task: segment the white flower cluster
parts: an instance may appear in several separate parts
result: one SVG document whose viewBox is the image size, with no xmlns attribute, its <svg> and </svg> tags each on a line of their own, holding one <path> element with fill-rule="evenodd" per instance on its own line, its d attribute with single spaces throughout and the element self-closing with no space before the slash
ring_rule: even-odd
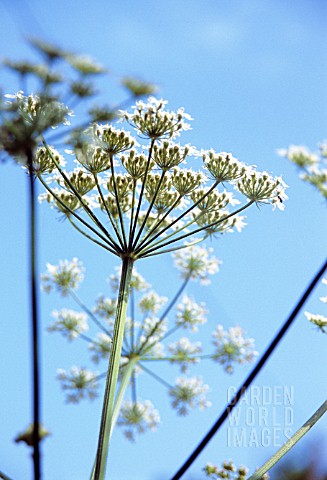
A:
<svg viewBox="0 0 327 480">
<path fill-rule="evenodd" d="M 64 337 L 66 337 L 71 341 L 79 337 L 81 333 L 85 333 L 88 329 L 87 316 L 84 312 L 77 312 L 73 310 L 64 308 L 58 311 L 54 310 L 51 315 L 56 319 L 53 323 L 48 326 L 47 331 L 52 332 L 57 331 L 62 333 Z"/>
<path fill-rule="evenodd" d="M 173 140 L 183 131 L 190 128 L 188 121 L 192 118 L 181 109 L 174 112 L 166 109 L 167 102 L 150 97 L 148 102 L 138 101 L 131 112 L 120 111 L 121 121 L 126 121 L 135 128 L 140 138 L 150 140 L 149 145 L 139 145 L 129 131 L 109 124 L 102 125 L 96 124 L 80 134 L 75 143 L 74 153 L 78 167 L 71 172 L 62 170 L 59 153 L 49 147 L 39 157 L 37 173 L 48 194 L 40 196 L 55 208 L 68 217 L 73 227 L 103 248 L 122 258 L 126 254 L 137 259 L 184 248 L 186 237 L 192 237 L 197 243 L 207 237 L 228 232 L 239 231 L 245 226 L 244 217 L 238 214 L 254 203 L 267 203 L 280 209 L 284 207 L 286 185 L 280 177 L 274 177 L 265 172 L 259 172 L 252 166 L 247 166 L 234 157 L 231 153 L 206 150 L 199 151 L 190 145 L 181 145 Z M 234 189 L 249 200 L 235 210 L 241 202 L 227 188 Z M 197 170 L 193 168 L 194 160 L 202 155 L 203 162 Z M 46 180 L 43 175 L 57 170 L 58 175 Z M 97 212 L 106 216 L 104 223 Z"/>
<path fill-rule="evenodd" d="M 182 373 L 186 373 L 190 365 L 198 363 L 201 360 L 196 356 L 202 352 L 202 347 L 200 342 L 191 343 L 187 337 L 183 337 L 176 342 L 169 345 L 168 348 L 172 356 L 170 360 L 171 363 L 177 363 L 181 368 Z"/>
<path fill-rule="evenodd" d="M 327 143 L 325 142 L 319 144 L 319 152 L 311 152 L 307 147 L 292 145 L 285 149 L 281 149 L 277 150 L 277 154 L 286 158 L 297 165 L 302 170 L 301 177 L 302 179 L 317 188 L 324 198 L 327 199 Z"/>
<path fill-rule="evenodd" d="M 126 438 L 131 441 L 135 441 L 135 434 L 142 434 L 148 430 L 155 431 L 160 423 L 160 419 L 159 412 L 156 410 L 151 402 L 147 400 L 143 402 L 137 401 L 138 402 L 125 401 L 122 405 L 117 422 L 117 425 L 123 428 L 123 431 Z"/>
<path fill-rule="evenodd" d="M 313 314 L 309 312 L 306 311 L 305 314 L 306 318 L 312 323 L 318 327 L 323 333 L 327 333 L 327 318 L 325 315 L 319 314 Z M 327 296 L 322 296 L 324 297 L 320 297 L 321 302 L 325 304 L 327 304 Z M 322 283 L 327 286 L 327 278 L 323 278 Z"/>
<path fill-rule="evenodd" d="M 198 331 L 197 325 L 201 325 L 207 322 L 206 315 L 208 312 L 205 308 L 205 304 L 202 302 L 199 304 L 195 302 L 192 298 L 186 295 L 183 295 L 182 302 L 177 305 L 176 310 L 176 325 L 184 328 L 185 329 L 190 329 L 193 333 Z"/>
<path fill-rule="evenodd" d="M 182 278 L 186 279 L 190 277 L 193 280 L 200 279 L 201 283 L 205 285 L 210 283 L 209 275 L 215 275 L 219 270 L 219 265 L 221 261 L 212 255 L 214 249 L 197 246 L 190 246 L 174 253 L 175 266 L 180 270 Z"/>
<path fill-rule="evenodd" d="M 215 348 L 213 356 L 213 359 L 222 365 L 227 373 L 233 373 L 234 369 L 233 363 L 243 364 L 253 362 L 258 352 L 254 350 L 254 338 L 245 338 L 245 331 L 239 326 L 232 327 L 228 330 L 224 330 L 223 325 L 218 325 L 216 329 L 212 335 L 214 340 L 213 341 Z"/>
<path fill-rule="evenodd" d="M 121 111 L 121 117 L 133 126 L 139 132 L 144 136 L 153 139 L 158 139 L 164 137 L 173 138 L 179 135 L 181 131 L 185 131 L 190 129 L 190 125 L 186 121 L 192 120 L 191 116 L 185 113 L 183 108 L 181 108 L 176 112 L 164 110 L 168 102 L 161 99 L 159 100 L 153 97 L 149 97 L 148 102 L 137 101 L 132 113 Z"/>
<path fill-rule="evenodd" d="M 197 407 L 204 409 L 211 406 L 211 402 L 208 401 L 206 397 L 209 390 L 208 385 L 204 384 L 201 378 L 197 377 L 180 377 L 176 379 L 175 386 L 168 391 L 171 398 L 171 405 L 176 410 L 179 415 L 184 416 L 190 413 L 190 409 Z"/>
<path fill-rule="evenodd" d="M 78 403 L 82 399 L 88 398 L 90 401 L 97 397 L 97 390 L 98 386 L 97 377 L 97 373 L 91 371 L 85 368 L 81 368 L 76 366 L 72 366 L 69 372 L 63 369 L 57 369 L 57 378 L 61 383 L 61 387 L 66 393 L 66 401 L 70 403 Z"/>
<path fill-rule="evenodd" d="M 48 293 L 55 289 L 63 296 L 67 296 L 70 290 L 76 290 L 84 278 L 84 268 L 82 262 L 75 258 L 70 261 L 66 260 L 60 260 L 58 265 L 53 265 L 47 262 L 47 273 L 42 275 L 41 276 L 43 290 Z"/>
<path fill-rule="evenodd" d="M 203 470 L 207 478 L 213 480 L 218 480 L 222 479 L 231 480 L 246 480 L 248 477 L 249 469 L 244 466 L 236 467 L 232 461 L 224 461 L 221 467 L 214 465 L 208 462 Z M 270 478 L 268 474 L 264 474 L 260 480 L 267 480 Z"/>
</svg>

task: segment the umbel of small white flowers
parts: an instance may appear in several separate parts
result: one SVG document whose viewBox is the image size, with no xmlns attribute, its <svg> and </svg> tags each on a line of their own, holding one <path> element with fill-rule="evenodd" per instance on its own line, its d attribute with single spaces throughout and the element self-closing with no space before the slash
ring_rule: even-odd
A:
<svg viewBox="0 0 327 480">
<path fill-rule="evenodd" d="M 316 326 L 317 326 L 320 331 L 327 334 L 327 318 L 325 315 L 321 314 L 314 314 L 307 311 L 304 314 L 309 321 Z M 320 301 L 324 304 L 326 309 L 327 300 L 327 296 L 325 294 L 324 296 L 320 297 Z M 327 285 L 327 278 L 323 278 L 322 280 L 322 284 Z"/>
<path fill-rule="evenodd" d="M 246 480 L 248 477 L 249 469 L 244 466 L 236 467 L 232 460 L 223 463 L 221 467 L 208 463 L 206 465 L 203 470 L 205 474 L 206 478 L 213 480 L 225 479 L 228 480 Z M 267 480 L 270 478 L 268 474 L 264 474 L 261 478 L 261 480 Z"/>
<path fill-rule="evenodd" d="M 277 150 L 278 155 L 286 158 L 298 166 L 301 172 L 300 176 L 301 179 L 317 188 L 324 198 L 327 199 L 327 143 L 323 142 L 318 145 L 318 152 L 311 152 L 307 147 L 299 145 L 291 145 L 286 149 L 281 149 Z"/>
<path fill-rule="evenodd" d="M 195 407 L 202 409 L 208 407 L 211 403 L 206 399 L 209 388 L 198 375 L 190 376 L 190 369 L 201 361 L 210 359 L 221 364 L 226 372 L 233 373 L 234 365 L 252 362 L 256 355 L 253 339 L 245 338 L 245 332 L 239 327 L 233 327 L 226 331 L 220 324 L 212 334 L 214 350 L 210 353 L 204 352 L 200 342 L 191 341 L 186 334 L 194 335 L 206 321 L 207 311 L 204 302 L 198 303 L 184 292 L 189 281 L 200 281 L 204 284 L 210 283 L 209 276 L 218 272 L 219 260 L 213 256 L 212 249 L 198 246 L 192 246 L 174 253 L 174 260 L 182 278 L 182 286 L 169 304 L 168 299 L 157 294 L 134 267 L 131 282 L 131 295 L 130 314 L 126 322 L 120 365 L 120 388 L 121 404 L 117 408 L 115 420 L 129 440 L 134 440 L 136 434 L 156 429 L 160 421 L 159 414 L 149 399 L 144 402 L 137 398 L 137 376 L 143 372 L 162 384 L 167 390 L 173 407 L 179 415 L 186 415 Z M 64 297 L 71 296 L 81 310 L 64 309 L 52 311 L 53 321 L 48 328 L 50 332 L 59 332 L 70 341 L 80 338 L 88 344 L 91 361 L 97 365 L 108 359 L 112 348 L 112 343 L 115 313 L 117 306 L 116 293 L 119 287 L 121 273 L 120 268 L 109 277 L 113 297 L 98 296 L 94 309 L 89 309 L 78 296 L 76 291 L 84 276 L 84 266 L 75 258 L 71 261 L 60 261 L 58 265 L 47 264 L 47 272 L 42 276 L 43 288 L 46 292 L 57 291 Z M 92 399 L 96 397 L 100 381 L 103 375 L 89 369 L 74 366 L 69 370 L 60 369 L 57 376 L 66 394 L 66 401 L 76 403 L 83 399 Z M 183 376 L 177 377 L 172 386 L 154 372 L 152 366 L 159 362 L 166 362 L 179 367 Z M 175 309 L 174 322 L 168 320 L 168 316 Z M 168 338 L 173 335 L 178 338 L 171 343 L 167 343 Z M 131 399 L 123 400 L 129 388 Z M 94 337 L 87 335 L 89 330 L 97 332 Z"/>
</svg>

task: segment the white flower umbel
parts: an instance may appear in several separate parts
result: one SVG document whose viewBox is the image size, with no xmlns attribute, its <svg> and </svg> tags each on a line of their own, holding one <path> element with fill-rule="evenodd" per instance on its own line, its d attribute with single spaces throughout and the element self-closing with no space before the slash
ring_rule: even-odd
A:
<svg viewBox="0 0 327 480">
<path fill-rule="evenodd" d="M 204 324 L 207 320 L 206 315 L 208 312 L 205 308 L 205 304 L 202 302 L 199 304 L 194 301 L 190 296 L 184 295 L 182 299 L 182 302 L 177 305 L 176 320 L 176 325 L 184 328 L 185 329 L 189 329 L 193 332 L 198 332 L 198 325 Z"/>
<path fill-rule="evenodd" d="M 189 277 L 193 280 L 201 279 L 200 280 L 202 284 L 209 284 L 210 282 L 209 275 L 213 275 L 218 272 L 221 261 L 213 255 L 213 249 L 197 246 L 191 246 L 174 253 L 175 266 L 180 270 L 182 278 L 186 279 Z"/>
<path fill-rule="evenodd" d="M 67 296 L 70 290 L 76 290 L 84 278 L 84 268 L 82 262 L 75 257 L 71 261 L 65 260 L 60 260 L 58 265 L 53 265 L 47 262 L 47 273 L 41 275 L 42 285 L 43 290 L 48 293 L 55 289 L 63 296 Z"/>
<path fill-rule="evenodd" d="M 182 416 L 189 414 L 190 410 L 199 407 L 200 409 L 204 409 L 212 405 L 207 399 L 206 396 L 209 390 L 208 385 L 204 384 L 201 378 L 197 377 L 180 377 L 176 379 L 175 386 L 168 391 L 171 398 L 171 404 L 178 414 Z"/>
<path fill-rule="evenodd" d="M 113 323 L 116 311 L 117 305 L 117 300 L 108 298 L 103 295 L 100 295 L 97 300 L 96 305 L 93 310 L 93 311 L 101 317 L 107 320 L 110 325 Z"/>
<path fill-rule="evenodd" d="M 222 365 L 227 373 L 233 373 L 234 369 L 233 363 L 243 364 L 253 362 L 258 353 L 254 348 L 254 338 L 246 338 L 244 330 L 238 326 L 232 327 L 228 330 L 224 330 L 223 325 L 218 325 L 212 335 L 215 348 L 213 355 L 213 359 Z"/>
<path fill-rule="evenodd" d="M 309 150 L 306 146 L 298 145 L 291 145 L 286 149 L 278 149 L 277 152 L 278 155 L 286 158 L 300 167 L 304 167 L 311 166 L 317 164 L 319 160 L 319 156 Z"/>
<path fill-rule="evenodd" d="M 196 364 L 200 361 L 199 357 L 195 357 L 202 352 L 202 347 L 200 342 L 192 343 L 187 337 L 183 337 L 176 342 L 169 345 L 168 348 L 170 352 L 173 356 L 170 360 L 171 363 L 175 363 L 180 365 L 182 373 L 186 373 L 188 371 L 188 367 L 192 364 Z"/>
<path fill-rule="evenodd" d="M 308 320 L 319 328 L 322 332 L 327 333 L 327 317 L 324 316 L 319 314 L 313 314 L 309 312 L 305 312 L 304 314 Z"/>
<path fill-rule="evenodd" d="M 179 135 L 181 131 L 190 130 L 190 125 L 186 121 L 192 120 L 191 116 L 185 113 L 183 108 L 178 109 L 177 112 L 169 111 L 165 110 L 165 108 L 167 101 L 157 99 L 153 97 L 149 97 L 148 102 L 137 101 L 132 113 L 125 111 L 120 112 L 122 118 L 135 127 L 136 130 L 146 137 L 153 139 L 157 139 L 162 137 L 173 138 Z"/>
<path fill-rule="evenodd" d="M 286 158 L 299 167 L 301 171 L 300 178 L 317 188 L 324 198 L 327 199 L 327 153 L 326 142 L 323 142 L 318 145 L 319 148 L 317 152 L 313 152 L 304 146 L 300 146 L 292 145 L 286 149 L 280 149 L 277 151 L 278 155 Z"/>
<path fill-rule="evenodd" d="M 63 369 L 57 369 L 57 378 L 61 383 L 61 387 L 66 393 L 66 401 L 69 403 L 77 403 L 81 400 L 87 398 L 90 400 L 92 400 L 97 397 L 98 393 L 97 392 L 98 385 L 97 380 L 97 373 L 91 371 L 85 368 L 81 368 L 76 366 L 72 366 L 69 372 Z"/>
<path fill-rule="evenodd" d="M 47 330 L 51 332 L 55 332 L 56 331 L 61 332 L 63 336 L 67 338 L 71 341 L 79 337 L 80 335 L 88 330 L 87 315 L 84 313 L 64 308 L 59 311 L 55 310 L 52 312 L 52 316 L 56 320 L 48 326 Z"/>
<path fill-rule="evenodd" d="M 119 416 L 117 421 L 117 425 L 123 428 L 123 432 L 126 438 L 131 441 L 135 441 L 135 435 L 144 433 L 148 430 L 155 431 L 160 423 L 160 419 L 159 412 L 156 410 L 151 402 L 147 400 L 143 402 L 139 401 L 136 402 L 126 401 L 122 404 Z"/>
<path fill-rule="evenodd" d="M 327 333 L 327 318 L 325 315 L 319 314 L 314 314 L 309 312 L 305 312 L 304 314 L 308 320 L 319 328 L 323 333 Z M 320 297 L 320 301 L 325 304 L 327 304 L 327 296 L 322 296 L 324 297 Z M 327 278 L 323 278 L 322 280 L 322 284 L 327 285 Z"/>
<path fill-rule="evenodd" d="M 152 314 L 156 315 L 167 302 L 169 298 L 158 295 L 155 291 L 151 291 L 142 296 L 142 297 L 139 302 L 139 308 L 141 312 L 147 314 L 147 315 Z"/>
</svg>

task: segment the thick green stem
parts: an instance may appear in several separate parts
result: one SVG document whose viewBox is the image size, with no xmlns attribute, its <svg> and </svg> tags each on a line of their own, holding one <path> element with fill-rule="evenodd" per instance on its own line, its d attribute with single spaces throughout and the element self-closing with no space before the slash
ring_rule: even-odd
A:
<svg viewBox="0 0 327 480">
<path fill-rule="evenodd" d="M 133 259 L 128 256 L 123 259 L 119 293 L 118 298 L 116 316 L 113 335 L 112 348 L 107 376 L 105 392 L 103 406 L 100 429 L 96 459 L 94 474 L 94 480 L 104 480 L 105 476 L 110 435 L 113 423 L 114 403 L 118 375 L 119 369 L 127 308 L 133 265 Z"/>
<path fill-rule="evenodd" d="M 115 402 L 114 407 L 111 426 L 110 437 L 111 438 L 112 433 L 118 418 L 119 413 L 121 408 L 121 405 L 128 387 L 133 373 L 136 365 L 139 361 L 139 357 L 132 357 L 124 368 L 124 372 L 121 380 L 119 390 L 118 390 Z"/>
<path fill-rule="evenodd" d="M 250 476 L 248 480 L 260 480 L 264 474 L 274 466 L 294 445 L 310 430 L 319 419 L 323 416 L 327 409 L 327 399 L 310 418 L 280 449 L 260 468 L 252 475 Z"/>
</svg>

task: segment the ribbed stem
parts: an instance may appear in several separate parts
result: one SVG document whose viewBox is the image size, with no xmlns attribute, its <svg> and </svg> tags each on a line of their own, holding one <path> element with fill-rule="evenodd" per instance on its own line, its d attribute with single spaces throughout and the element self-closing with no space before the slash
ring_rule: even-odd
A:
<svg viewBox="0 0 327 480">
<path fill-rule="evenodd" d="M 106 468 L 109 444 L 110 434 L 113 424 L 114 402 L 120 362 L 126 315 L 133 265 L 133 259 L 126 256 L 123 260 L 116 314 L 113 336 L 112 346 L 106 383 L 100 428 L 94 475 L 94 480 L 104 480 Z"/>
<path fill-rule="evenodd" d="M 310 418 L 273 456 L 260 468 L 252 475 L 250 476 L 248 480 L 260 480 L 264 474 L 270 470 L 300 439 L 311 429 L 314 425 L 325 413 L 327 409 L 327 399 L 319 408 Z"/>
<path fill-rule="evenodd" d="M 41 478 L 40 438 L 39 432 L 40 424 L 40 371 L 39 348 L 39 326 L 38 303 L 38 292 L 36 264 L 37 263 L 36 228 L 36 210 L 35 179 L 33 165 L 33 155 L 30 149 L 26 152 L 29 175 L 29 198 L 30 230 L 29 234 L 30 238 L 30 292 L 31 296 L 32 348 L 33 389 L 33 430 L 32 434 L 33 452 L 34 480 L 40 480 Z"/>
</svg>

